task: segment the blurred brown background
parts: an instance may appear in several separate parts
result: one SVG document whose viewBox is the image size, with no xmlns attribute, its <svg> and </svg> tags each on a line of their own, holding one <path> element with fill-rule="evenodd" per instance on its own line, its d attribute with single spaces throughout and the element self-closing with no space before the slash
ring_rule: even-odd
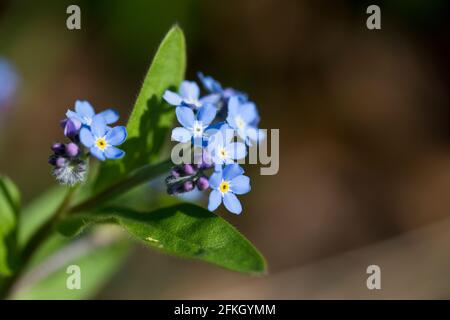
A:
<svg viewBox="0 0 450 320">
<path fill-rule="evenodd" d="M 448 1 L 299 1 L 251 0 L 241 1 L 88 0 L 82 1 L 2 1 L 0 7 L 0 54 L 16 65 L 21 82 L 13 106 L 0 115 L 7 120 L 0 124 L 0 170 L 15 179 L 28 201 L 54 183 L 46 161 L 51 143 L 63 137 L 58 122 L 77 99 L 86 99 L 98 108 L 119 107 L 124 120 L 130 111 L 151 58 L 160 40 L 173 23 L 178 22 L 186 33 L 189 60 L 187 79 L 194 79 L 198 70 L 212 75 L 224 84 L 247 92 L 260 108 L 262 128 L 280 128 L 280 172 L 274 176 L 259 176 L 259 168 L 250 168 L 253 188 L 251 193 L 243 198 L 244 214 L 238 218 L 220 211 L 261 250 L 268 260 L 271 274 L 264 278 L 249 278 L 197 262 L 180 260 L 137 247 L 125 265 L 97 297 L 106 298 L 444 298 L 450 297 L 450 204 L 449 43 L 450 23 Z M 382 269 L 382 291 L 374 292 L 366 289 L 366 266 L 377 263 Z M 69 4 L 79 4 L 82 14 L 82 30 L 73 32 L 66 29 L 66 9 Z M 366 27 L 366 7 L 375 3 L 381 7 L 382 30 L 369 31 Z"/>
</svg>

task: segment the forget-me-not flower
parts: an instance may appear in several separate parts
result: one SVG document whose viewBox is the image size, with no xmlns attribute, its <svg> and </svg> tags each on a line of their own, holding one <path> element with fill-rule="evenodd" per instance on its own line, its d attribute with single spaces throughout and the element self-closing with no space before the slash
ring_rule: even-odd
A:
<svg viewBox="0 0 450 320">
<path fill-rule="evenodd" d="M 169 90 L 166 90 L 163 96 L 164 100 L 170 104 L 177 107 L 182 105 L 190 107 L 194 109 L 198 109 L 207 103 L 213 104 L 217 102 L 220 96 L 214 95 L 210 95 L 200 98 L 200 90 L 196 82 L 190 81 L 183 81 L 180 86 L 179 93 L 174 92 Z"/>
<path fill-rule="evenodd" d="M 241 139 L 245 141 L 247 145 L 252 145 L 251 141 L 258 141 L 263 138 L 263 134 L 258 131 L 257 125 L 259 121 L 259 116 L 256 107 L 254 103 L 250 102 L 241 103 L 237 97 L 233 97 L 229 99 L 228 106 L 228 115 L 226 119 L 228 124 L 237 131 L 237 133 Z"/>
<path fill-rule="evenodd" d="M 93 119 L 96 114 L 94 109 L 91 104 L 87 101 L 81 101 L 79 100 L 75 102 L 75 111 L 68 110 L 66 114 L 67 118 L 72 119 L 79 121 L 82 125 L 86 127 L 90 127 L 92 123 Z M 113 109 L 108 109 L 104 111 L 97 114 L 104 118 L 107 125 L 115 123 L 119 119 L 119 115 L 117 111 Z"/>
<path fill-rule="evenodd" d="M 244 194 L 249 192 L 251 188 L 250 185 L 250 181 L 249 177 L 243 175 L 244 171 L 238 164 L 231 164 L 226 166 L 222 171 L 214 172 L 209 179 L 209 183 L 212 189 L 209 198 L 208 209 L 212 211 L 216 210 L 223 201 L 226 209 L 235 214 L 240 214 L 242 210 L 242 207 L 240 202 L 236 195 Z"/>
<path fill-rule="evenodd" d="M 93 116 L 91 123 L 90 128 L 83 127 L 80 131 L 80 142 L 86 147 L 90 149 L 90 153 L 98 159 L 103 161 L 106 159 L 117 159 L 122 158 L 126 153 L 122 150 L 115 147 L 125 142 L 127 135 L 126 128 L 122 126 L 113 127 L 113 128 L 108 127 L 105 118 L 100 114 Z"/>
<path fill-rule="evenodd" d="M 183 127 L 178 127 L 173 129 L 172 134 L 172 140 L 184 143 L 189 141 L 192 139 L 197 140 L 195 139 L 201 138 L 201 139 L 205 138 L 205 130 L 215 118 L 217 110 L 214 106 L 210 104 L 205 104 L 195 115 L 193 110 L 186 106 L 180 106 L 176 108 L 176 115 L 178 120 Z"/>
<path fill-rule="evenodd" d="M 210 93 L 219 95 L 225 102 L 232 97 L 235 96 L 242 102 L 249 100 L 246 94 L 229 87 L 224 89 L 221 84 L 211 76 L 205 76 L 202 72 L 198 72 L 198 76 L 202 84 L 206 90 Z"/>
<path fill-rule="evenodd" d="M 247 155 L 247 151 L 245 145 L 241 142 L 234 142 L 235 131 L 231 127 L 226 124 L 223 124 L 218 131 L 210 136 L 208 140 L 208 144 L 206 150 L 210 154 L 212 162 L 215 164 L 215 170 L 221 170 L 223 165 L 234 163 L 235 161 L 243 158 Z"/>
</svg>

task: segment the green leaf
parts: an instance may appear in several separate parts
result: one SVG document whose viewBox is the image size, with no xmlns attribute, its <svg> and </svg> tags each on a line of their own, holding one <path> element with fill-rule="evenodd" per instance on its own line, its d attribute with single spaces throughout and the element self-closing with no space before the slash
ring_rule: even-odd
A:
<svg viewBox="0 0 450 320">
<path fill-rule="evenodd" d="M 97 246 L 95 244 L 97 240 L 84 237 L 65 247 L 55 256 L 50 256 L 42 265 L 38 265 L 31 271 L 33 275 L 47 271 L 56 265 L 55 271 L 51 272 L 41 279 L 22 288 L 12 297 L 15 299 L 85 299 L 92 298 L 106 283 L 122 264 L 127 255 L 129 247 L 128 241 L 116 240 L 110 244 Z M 71 265 L 75 265 L 79 267 L 81 272 L 81 289 L 68 289 L 66 284 L 68 277 L 72 275 L 67 273 L 67 268 Z M 87 249 L 86 253 L 72 259 L 68 258 L 72 254 L 76 254 L 81 249 L 89 246 L 93 246 Z M 68 260 L 61 261 L 61 257 Z"/>
<path fill-rule="evenodd" d="M 31 202 L 21 213 L 21 219 L 20 227 L 18 231 L 18 238 L 19 246 L 23 247 L 37 230 L 42 225 L 51 218 L 52 215 L 60 205 L 67 193 L 67 189 L 63 187 L 56 187 L 47 191 L 39 197 Z"/>
<path fill-rule="evenodd" d="M 20 194 L 17 188 L 11 180 L 4 176 L 0 176 L 0 275 L 10 275 L 14 266 L 17 255 L 17 232 L 18 216 L 20 208 Z"/>
<path fill-rule="evenodd" d="M 101 190 L 120 179 L 129 172 L 142 166 L 157 160 L 160 152 L 165 143 L 175 114 L 174 109 L 162 100 L 162 96 L 166 89 L 176 90 L 184 77 L 186 62 L 185 38 L 182 31 L 178 26 L 174 26 L 168 33 L 160 45 L 146 76 L 127 125 L 128 138 L 122 147 L 126 152 L 126 156 L 120 160 L 107 162 L 100 170 L 95 189 Z"/>
<path fill-rule="evenodd" d="M 133 236 L 146 244 L 163 252 L 187 258 L 199 259 L 237 272 L 259 274 L 266 272 L 266 266 L 264 258 L 252 244 L 231 225 L 225 220 L 201 207 L 190 204 L 181 204 L 147 213 L 142 213 L 127 209 L 115 208 L 104 209 L 93 214 L 80 214 L 69 217 L 60 224 L 58 228 L 61 233 L 67 236 L 72 236 L 80 232 L 89 225 L 97 223 L 115 223 L 120 225 Z"/>
</svg>

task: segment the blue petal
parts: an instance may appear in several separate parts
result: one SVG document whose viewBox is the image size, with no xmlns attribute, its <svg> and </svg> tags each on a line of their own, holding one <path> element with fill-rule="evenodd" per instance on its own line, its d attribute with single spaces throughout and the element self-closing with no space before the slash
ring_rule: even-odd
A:
<svg viewBox="0 0 450 320">
<path fill-rule="evenodd" d="M 119 114 L 117 110 L 113 109 L 108 109 L 98 114 L 103 116 L 106 122 L 106 124 L 112 124 L 118 121 L 119 119 Z"/>
<path fill-rule="evenodd" d="M 220 127 L 220 132 L 222 135 L 222 140 L 224 144 L 225 145 L 231 142 L 233 139 L 235 135 L 235 130 L 228 125 L 229 124 L 225 124 Z"/>
<path fill-rule="evenodd" d="M 101 115 L 97 115 L 93 117 L 91 127 L 91 131 L 95 138 L 102 137 L 104 137 L 106 133 L 107 129 L 107 127 L 105 119 Z"/>
<path fill-rule="evenodd" d="M 182 142 L 182 143 L 190 141 L 192 137 L 192 132 L 185 128 L 181 127 L 177 127 L 172 130 L 172 134 L 171 137 L 172 141 L 175 141 Z"/>
<path fill-rule="evenodd" d="M 240 142 L 234 142 L 229 144 L 226 147 L 227 152 L 230 154 L 230 158 L 237 160 L 244 158 L 247 154 L 246 145 Z"/>
<path fill-rule="evenodd" d="M 231 212 L 235 214 L 240 214 L 242 211 L 242 207 L 240 202 L 236 195 L 230 192 L 228 192 L 224 194 L 223 199 L 224 204 L 227 209 Z"/>
<path fill-rule="evenodd" d="M 198 110 L 197 118 L 200 122 L 201 121 L 204 126 L 208 126 L 214 119 L 216 115 L 217 111 L 216 107 L 214 105 L 210 104 L 206 104 Z"/>
<path fill-rule="evenodd" d="M 123 126 L 118 126 L 109 130 L 105 138 L 108 144 L 115 146 L 122 144 L 126 139 L 127 137 L 127 132 L 125 127 Z"/>
<path fill-rule="evenodd" d="M 109 159 L 117 159 L 122 158 L 125 154 L 126 153 L 122 150 L 112 146 L 108 146 L 104 151 L 104 155 Z"/>
<path fill-rule="evenodd" d="M 210 76 L 205 76 L 202 72 L 198 72 L 198 74 L 197 74 L 205 89 L 211 92 L 218 92 L 222 90 L 222 87 L 220 83 Z"/>
<path fill-rule="evenodd" d="M 265 139 L 265 135 L 264 131 L 258 129 L 253 127 L 248 127 L 246 131 L 246 135 L 248 136 L 250 140 L 257 141 L 257 142 L 261 141 Z"/>
<path fill-rule="evenodd" d="M 212 104 L 216 104 L 220 101 L 221 97 L 220 94 L 211 94 L 204 96 L 205 97 L 200 98 L 200 102 L 203 104 L 201 105 L 209 103 Z"/>
<path fill-rule="evenodd" d="M 176 93 L 169 90 L 166 90 L 163 96 L 163 99 L 168 103 L 174 106 L 179 106 L 182 102 L 182 98 Z"/>
<path fill-rule="evenodd" d="M 100 149 L 95 146 L 94 146 L 90 148 L 90 151 L 93 156 L 102 161 L 106 160 L 105 159 L 105 156 L 103 151 L 100 150 Z"/>
<path fill-rule="evenodd" d="M 79 121 L 79 122 L 83 122 L 81 118 L 80 118 L 78 114 L 71 110 L 68 110 L 66 113 L 66 117 L 69 119 L 75 119 Z"/>
<path fill-rule="evenodd" d="M 240 105 L 238 97 L 234 96 L 233 96 L 229 99 L 228 106 L 228 113 L 229 117 L 231 115 L 235 116 L 239 113 Z"/>
<path fill-rule="evenodd" d="M 212 190 L 209 196 L 208 209 L 208 210 L 213 211 L 217 209 L 221 203 L 222 202 L 222 198 L 221 193 L 217 190 Z"/>
<path fill-rule="evenodd" d="M 244 141 L 247 142 L 248 140 L 247 134 L 247 130 L 243 129 L 244 130 L 240 129 L 237 129 L 236 131 L 238 136 Z"/>
<path fill-rule="evenodd" d="M 211 175 L 209 179 L 209 183 L 212 189 L 217 189 L 222 181 L 222 172 L 220 171 L 216 171 Z"/>
<path fill-rule="evenodd" d="M 192 128 L 195 120 L 195 118 L 193 110 L 188 107 L 177 107 L 176 109 L 176 113 L 178 121 L 186 128 Z"/>
<path fill-rule="evenodd" d="M 82 128 L 79 135 L 81 143 L 85 146 L 85 147 L 90 148 L 94 145 L 94 138 L 90 130 L 86 128 Z"/>
<path fill-rule="evenodd" d="M 246 176 L 242 175 L 241 175 L 234 178 L 230 181 L 231 183 L 231 188 L 232 192 L 239 195 L 242 194 L 248 193 L 251 189 L 250 182 L 250 178 Z"/>
<path fill-rule="evenodd" d="M 75 110 L 78 115 L 83 118 L 90 118 L 94 117 L 95 113 L 94 109 L 93 108 L 89 102 L 85 101 L 79 101 L 79 100 L 75 102 Z"/>
<path fill-rule="evenodd" d="M 252 122 L 256 119 L 257 119 L 258 115 L 257 109 L 255 104 L 253 103 L 246 103 L 240 106 L 240 115 L 245 122 L 246 123 L 248 124 Z"/>
<path fill-rule="evenodd" d="M 194 100 L 198 100 L 200 92 L 198 85 L 195 82 L 191 81 L 183 81 L 180 87 L 180 95 L 185 99 Z"/>
<path fill-rule="evenodd" d="M 226 180 L 231 180 L 236 177 L 243 174 L 244 172 L 244 171 L 241 166 L 237 165 L 239 164 L 234 163 L 234 164 L 227 165 L 223 170 L 223 178 Z"/>
</svg>

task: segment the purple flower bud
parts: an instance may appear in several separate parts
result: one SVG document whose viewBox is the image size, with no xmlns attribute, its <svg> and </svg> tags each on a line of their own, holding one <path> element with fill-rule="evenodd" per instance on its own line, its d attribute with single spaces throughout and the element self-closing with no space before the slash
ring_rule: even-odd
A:
<svg viewBox="0 0 450 320">
<path fill-rule="evenodd" d="M 67 161 L 66 159 L 62 157 L 58 157 L 56 160 L 55 165 L 57 168 L 61 168 L 64 167 Z"/>
<path fill-rule="evenodd" d="M 207 178 L 203 176 L 199 178 L 196 183 L 199 190 L 204 191 L 202 190 L 206 190 L 209 186 L 209 182 Z"/>
<path fill-rule="evenodd" d="M 199 169 L 208 169 L 213 167 L 213 162 L 210 154 L 205 150 L 203 150 L 198 156 L 194 155 L 195 159 L 194 159 L 196 164 Z"/>
<path fill-rule="evenodd" d="M 61 122 L 61 126 L 63 126 L 64 131 L 64 135 L 72 139 L 76 137 L 78 135 L 82 125 L 80 121 L 74 118 L 70 118 L 72 119 L 66 119 Z"/>
<path fill-rule="evenodd" d="M 171 172 L 171 176 L 175 178 L 177 178 L 181 175 L 179 173 L 176 169 L 172 169 Z"/>
<path fill-rule="evenodd" d="M 49 158 L 48 162 L 50 165 L 54 166 L 56 165 L 56 161 L 58 157 L 54 155 L 51 155 Z"/>
<path fill-rule="evenodd" d="M 51 150 L 56 153 L 54 154 L 60 155 L 64 154 L 65 150 L 65 148 L 64 144 L 60 143 L 56 143 L 52 145 Z"/>
<path fill-rule="evenodd" d="M 183 166 L 183 170 L 186 175 L 191 175 L 195 173 L 195 170 L 192 165 L 188 164 L 186 164 Z"/>
<path fill-rule="evenodd" d="M 77 156 L 79 152 L 79 148 L 77 144 L 73 143 L 68 143 L 65 147 L 65 151 L 67 156 L 72 157 L 73 157 Z"/>
<path fill-rule="evenodd" d="M 192 181 L 185 181 L 183 184 L 183 191 L 187 192 L 192 190 L 194 189 L 194 185 Z"/>
</svg>

